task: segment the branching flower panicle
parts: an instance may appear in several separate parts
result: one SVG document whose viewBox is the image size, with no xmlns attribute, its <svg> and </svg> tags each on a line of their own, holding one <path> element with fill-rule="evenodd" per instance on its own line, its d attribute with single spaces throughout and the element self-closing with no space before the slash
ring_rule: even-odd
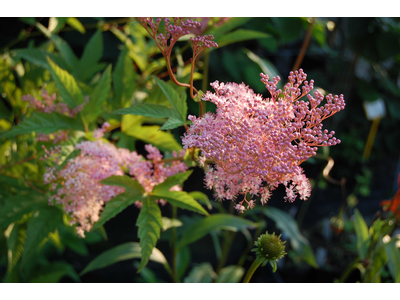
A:
<svg viewBox="0 0 400 300">
<path fill-rule="evenodd" d="M 281 78 L 276 77 L 269 81 L 268 75 L 261 74 L 262 80 L 272 97 L 265 100 L 244 84 L 214 82 L 210 85 L 214 88 L 215 93 L 208 91 L 202 99 L 217 105 L 216 113 L 207 113 L 202 117 L 188 116 L 193 123 L 183 137 L 184 148 L 196 147 L 202 151 L 201 161 L 207 160 L 212 162 L 215 166 L 207 166 L 205 180 L 206 188 L 215 188 L 216 196 L 222 199 L 235 200 L 241 193 L 245 197 L 236 207 L 240 213 L 254 206 L 254 201 L 250 197 L 259 195 L 262 204 L 266 204 L 276 186 L 283 184 L 286 189 L 285 200 L 292 202 L 299 196 L 304 201 L 310 196 L 311 188 L 309 181 L 299 165 L 310 157 L 316 155 L 317 147 L 335 145 L 341 142 L 336 138 L 333 131 L 323 130 L 322 121 L 345 108 L 344 95 L 336 96 L 328 95 L 326 105 L 319 106 L 325 96 L 316 90 L 314 97 L 308 94 L 314 88 L 313 81 L 306 81 L 306 74 L 301 70 L 290 73 L 289 82 L 284 87 L 283 92 L 276 87 Z M 306 95 L 309 101 L 299 100 Z M 247 207 L 243 206 L 246 201 Z"/>
</svg>

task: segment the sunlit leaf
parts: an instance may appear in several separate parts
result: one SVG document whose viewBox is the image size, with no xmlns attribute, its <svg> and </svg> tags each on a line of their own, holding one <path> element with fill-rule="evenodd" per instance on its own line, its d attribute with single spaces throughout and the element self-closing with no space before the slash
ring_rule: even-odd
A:
<svg viewBox="0 0 400 300">
<path fill-rule="evenodd" d="M 244 274 L 245 270 L 242 266 L 231 265 L 221 269 L 217 279 L 216 282 L 219 283 L 239 283 Z"/>
<path fill-rule="evenodd" d="M 217 275 L 214 271 L 213 268 L 210 263 L 206 262 L 208 263 L 203 263 L 193 268 L 190 272 L 188 276 L 184 279 L 184 283 L 212 283 L 215 277 L 216 279 Z"/>
<path fill-rule="evenodd" d="M 86 31 L 84 27 L 80 21 L 77 18 L 73 17 L 70 17 L 66 18 L 66 23 L 81 33 L 84 34 Z"/>
<path fill-rule="evenodd" d="M 153 188 L 152 194 L 156 194 L 160 192 L 168 192 L 173 186 L 181 184 L 188 179 L 191 174 L 192 174 L 193 170 L 190 170 L 185 172 L 176 174 L 168 177 L 165 181 L 157 185 Z"/>
<path fill-rule="evenodd" d="M 178 248 L 182 247 L 196 241 L 200 239 L 214 230 L 223 229 L 233 231 L 239 231 L 245 228 L 251 227 L 256 228 L 257 224 L 246 219 L 231 215 L 223 214 L 214 214 L 209 217 L 204 218 L 188 227 L 183 234 L 181 238 L 178 243 Z"/>
<path fill-rule="evenodd" d="M 283 211 L 273 207 L 267 207 L 263 210 L 266 216 L 272 219 L 276 222 L 276 226 L 289 237 L 291 245 L 298 255 L 307 262 L 307 263 L 315 268 L 319 268 L 317 263 L 311 247 L 308 241 L 300 232 L 298 226 L 296 222 L 290 215 Z"/>
<path fill-rule="evenodd" d="M 136 242 L 130 242 L 123 244 L 119 245 L 104 252 L 91 261 L 80 274 L 81 276 L 88 272 L 109 266 L 117 262 L 142 257 L 140 244 Z M 163 254 L 157 248 L 153 248 L 149 260 L 162 264 L 165 264 L 167 261 Z"/>
<path fill-rule="evenodd" d="M 139 273 L 143 267 L 146 266 L 149 260 L 156 243 L 160 236 L 160 231 L 162 227 L 162 220 L 160 208 L 159 208 L 157 203 L 148 197 L 142 201 L 143 205 L 139 214 L 136 224 L 138 227 L 138 235 L 140 239 L 141 252 L 142 256 L 141 262 L 138 271 Z"/>
</svg>

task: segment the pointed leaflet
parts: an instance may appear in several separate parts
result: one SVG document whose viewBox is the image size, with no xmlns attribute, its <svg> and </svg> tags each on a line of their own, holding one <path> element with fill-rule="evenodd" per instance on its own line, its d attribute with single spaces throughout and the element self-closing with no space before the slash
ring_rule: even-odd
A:
<svg viewBox="0 0 400 300">
<path fill-rule="evenodd" d="M 23 252 L 25 240 L 26 238 L 26 225 L 24 224 L 18 225 L 20 224 L 15 223 L 9 237 L 8 236 L 7 242 L 8 254 L 7 252 L 8 260 L 8 272 L 11 272 L 21 257 Z"/>
<path fill-rule="evenodd" d="M 209 215 L 207 211 L 192 197 L 189 194 L 185 192 L 171 191 L 163 191 L 159 190 L 161 191 L 153 192 L 151 194 L 151 198 L 154 200 L 163 199 L 169 202 L 171 205 L 179 207 L 179 208 L 188 210 L 196 212 L 205 215 Z"/>
<path fill-rule="evenodd" d="M 74 77 L 66 71 L 62 69 L 58 66 L 47 56 L 47 60 L 50 66 L 50 71 L 55 82 L 65 103 L 67 103 L 69 107 L 74 108 L 80 104 L 84 103 L 84 98 L 82 92 L 79 87 Z"/>
<path fill-rule="evenodd" d="M 91 37 L 89 41 L 86 45 L 79 64 L 79 72 L 74 73 L 79 80 L 85 81 L 89 79 L 94 75 L 93 70 L 93 66 L 96 66 L 102 57 L 103 53 L 103 40 L 102 33 L 101 29 L 98 29 L 95 34 Z"/>
<path fill-rule="evenodd" d="M 95 121 L 97 117 L 103 113 L 102 104 L 106 99 L 111 89 L 111 65 L 109 65 L 103 73 L 100 79 L 93 90 L 89 97 L 89 102 L 83 107 L 82 114 L 84 116 L 88 123 Z"/>
<path fill-rule="evenodd" d="M 26 119 L 19 124 L 8 131 L 0 134 L 0 138 L 3 137 L 9 137 L 32 132 L 39 133 L 48 134 L 60 130 L 84 130 L 84 128 L 81 120 L 77 118 L 72 118 L 53 112 L 50 114 L 38 112 L 35 112 L 30 118 Z"/>
<path fill-rule="evenodd" d="M 185 100 L 184 102 L 184 98 L 179 96 L 178 92 L 177 92 L 167 83 L 157 78 L 157 77 L 153 76 L 154 79 L 161 89 L 173 107 L 179 114 L 179 117 L 180 115 L 182 121 L 185 122 L 187 113 L 187 105 Z"/>
<path fill-rule="evenodd" d="M 128 54 L 128 50 L 125 46 L 118 58 L 118 60 L 113 73 L 113 82 L 115 94 L 115 101 L 118 105 L 118 107 L 124 107 L 126 103 L 128 103 L 131 98 L 136 87 L 136 83 L 135 81 L 136 75 L 132 61 Z"/>
<path fill-rule="evenodd" d="M 38 49 L 34 48 L 32 49 L 26 48 L 28 49 L 22 49 L 14 50 L 17 55 L 18 56 L 37 66 L 50 70 L 50 66 L 47 60 L 47 56 L 49 56 L 52 61 L 62 68 L 65 69 L 71 70 L 60 55 L 55 53 L 49 53 L 42 49 Z"/>
<path fill-rule="evenodd" d="M 131 177 L 127 176 L 119 176 L 113 175 L 101 181 L 100 183 L 108 185 L 113 185 L 123 187 L 129 190 L 132 194 L 136 194 L 137 192 L 137 195 L 144 193 L 144 189 L 137 180 L 133 180 Z"/>
<path fill-rule="evenodd" d="M 57 35 L 53 34 L 52 33 L 51 38 L 51 39 L 56 47 L 59 51 L 66 62 L 72 70 L 75 68 L 78 63 L 78 59 L 71 48 L 66 41 L 65 41 Z"/>
<path fill-rule="evenodd" d="M 93 230 L 100 227 L 109 220 L 113 218 L 122 211 L 129 206 L 133 204 L 137 201 L 142 201 L 143 197 L 141 193 L 140 194 L 132 193 L 130 189 L 129 191 L 120 194 L 113 198 L 107 202 L 103 211 L 101 214 L 100 219 L 93 225 Z"/>
<path fill-rule="evenodd" d="M 160 192 L 168 192 L 173 186 L 178 185 L 182 183 L 187 180 L 190 175 L 192 174 L 193 170 L 190 170 L 185 172 L 176 174 L 168 177 L 165 181 L 153 187 L 152 194 L 156 194 Z"/>
<path fill-rule="evenodd" d="M 24 250 L 22 257 L 22 265 L 26 265 L 30 260 L 34 259 L 38 249 L 43 239 L 47 237 L 49 233 L 53 232 L 58 226 L 63 224 L 62 215 L 62 211 L 56 207 L 52 206 L 43 206 L 35 214 L 33 218 L 28 222 L 26 235 L 27 235 L 25 243 Z"/>
<path fill-rule="evenodd" d="M 137 220 L 136 224 L 138 227 L 138 235 L 140 239 L 140 242 L 142 257 L 138 272 L 140 272 L 143 267 L 147 265 L 154 247 L 155 247 L 156 243 L 160 236 L 160 231 L 162 227 L 162 219 L 161 212 L 159 208 L 157 202 L 148 197 L 142 201 L 143 205 Z"/>
<path fill-rule="evenodd" d="M 316 268 L 318 267 L 318 265 L 313 254 L 312 249 L 308 241 L 300 232 L 297 224 L 295 220 L 288 214 L 276 208 L 272 207 L 266 207 L 264 210 L 264 214 L 275 221 L 277 227 L 288 235 L 291 244 L 294 250 L 310 265 Z"/>
<path fill-rule="evenodd" d="M 178 127 L 184 125 L 184 122 L 179 118 L 171 117 L 161 126 L 160 130 L 170 130 Z"/>
<path fill-rule="evenodd" d="M 178 243 L 177 249 L 194 242 L 198 240 L 211 232 L 211 231 L 219 229 L 224 229 L 234 231 L 242 230 L 248 227 L 256 227 L 257 224 L 246 219 L 231 215 L 221 214 L 214 214 L 209 217 L 204 218 L 196 222 L 190 226 L 186 229 Z"/>
<path fill-rule="evenodd" d="M 141 248 L 139 243 L 135 242 L 129 242 L 117 246 L 106 251 L 102 253 L 89 263 L 86 267 L 80 274 L 81 276 L 88 272 L 98 269 L 106 267 L 113 264 L 117 262 L 135 258 L 141 258 Z M 163 254 L 156 248 L 154 247 L 149 259 L 164 265 L 167 261 Z"/>
<path fill-rule="evenodd" d="M 356 235 L 357 239 L 357 250 L 359 254 L 361 259 L 364 259 L 367 253 L 369 246 L 370 241 L 369 238 L 368 228 L 360 212 L 356 209 L 354 211 L 354 218 L 353 222 Z"/>
<path fill-rule="evenodd" d="M 163 105 L 148 103 L 144 103 L 146 104 L 140 104 L 133 106 L 125 108 L 120 109 L 113 112 L 115 114 L 120 114 L 124 115 L 129 114 L 138 115 L 157 118 L 172 117 L 179 118 L 179 115 L 173 110 Z"/>
<path fill-rule="evenodd" d="M 155 125 L 153 126 L 134 126 L 128 129 L 125 133 L 131 136 L 153 145 L 160 149 L 162 151 L 177 151 L 182 150 L 182 146 L 177 142 L 172 134 L 168 132 L 164 132 L 159 130 L 160 126 Z"/>
</svg>

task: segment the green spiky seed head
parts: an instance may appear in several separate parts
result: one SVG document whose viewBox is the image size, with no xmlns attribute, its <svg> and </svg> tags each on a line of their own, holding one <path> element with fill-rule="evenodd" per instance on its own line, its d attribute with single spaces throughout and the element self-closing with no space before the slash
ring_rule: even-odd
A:
<svg viewBox="0 0 400 300">
<path fill-rule="evenodd" d="M 285 243 L 287 242 L 281 240 L 281 235 L 277 236 L 276 237 L 275 233 L 270 234 L 266 233 L 261 235 L 255 243 L 255 247 L 252 251 L 256 252 L 257 258 L 262 260 L 269 261 L 275 261 L 281 258 L 286 254 L 285 249 Z"/>
</svg>

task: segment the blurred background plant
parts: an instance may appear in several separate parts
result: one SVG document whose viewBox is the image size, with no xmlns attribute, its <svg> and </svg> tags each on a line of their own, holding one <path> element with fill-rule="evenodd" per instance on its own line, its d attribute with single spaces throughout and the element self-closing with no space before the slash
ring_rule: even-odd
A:
<svg viewBox="0 0 400 300">
<path fill-rule="evenodd" d="M 259 78 L 260 72 L 285 79 L 287 73 L 300 67 L 314 80 L 322 93 L 345 94 L 347 109 L 324 122 L 325 127 L 335 131 L 342 144 L 336 147 L 320 149 L 317 157 L 301 164 L 313 185 L 312 197 L 306 202 L 285 203 L 280 188 L 265 207 L 259 207 L 245 213 L 245 221 L 227 220 L 217 214 L 210 222 L 199 216 L 184 212 L 178 220 L 166 219 L 157 248 L 168 254 L 172 228 L 176 228 L 177 239 L 183 240 L 177 257 L 178 279 L 187 282 L 239 282 L 254 259 L 250 252 L 257 237 L 264 231 L 282 233 L 282 238 L 289 241 L 286 248 L 287 256 L 278 261 L 278 270 L 274 274 L 269 267 L 257 269 L 252 278 L 256 282 L 400 282 L 399 221 L 396 217 L 398 202 L 393 199 L 389 210 L 382 212 L 381 201 L 393 198 L 398 188 L 400 130 L 400 18 L 285 18 L 202 18 L 203 34 L 212 34 L 220 47 L 203 51 L 194 76 L 195 86 L 203 91 L 209 90 L 209 82 L 244 82 L 257 92 L 268 96 Z M 169 131 L 158 131 L 166 119 L 129 115 L 114 115 L 111 111 L 141 103 L 153 103 L 171 106 L 160 87 L 151 79 L 151 75 L 168 81 L 164 58 L 141 25 L 133 18 L 0 18 L 0 226 L 3 233 L 0 237 L 0 273 L 4 282 L 161 282 L 170 280 L 162 258 L 155 258 L 137 275 L 138 262 L 132 260 L 139 257 L 135 224 L 139 211 L 134 207 L 129 207 L 112 220 L 80 239 L 69 225 L 67 216 L 58 206 L 47 206 L 48 188 L 42 181 L 46 163 L 39 158 L 45 154 L 42 145 L 52 148 L 55 136 L 50 136 L 51 141 L 36 141 L 34 132 L 46 134 L 61 130 L 70 130 L 69 140 L 59 143 L 63 159 L 69 156 L 78 140 L 94 138 L 90 134 L 106 120 L 111 124 L 104 137 L 120 147 L 143 152 L 145 143 L 152 144 L 164 152 L 164 157 L 171 157 L 171 151 L 183 149 L 179 141 L 184 129 L 180 127 Z M 34 112 L 21 97 L 27 94 L 39 96 L 43 87 L 51 94 L 55 92 L 72 108 L 89 101 L 75 119 L 62 116 L 57 118 Z M 233 213 L 230 202 L 213 202 L 211 193 L 203 188 L 203 171 L 196 168 L 183 187 L 212 212 Z M 182 82 L 189 82 L 191 51 L 185 38 L 175 45 L 173 56 L 175 76 Z M 188 114 L 198 114 L 198 104 L 188 99 Z M 181 95 L 187 95 L 182 87 L 173 87 Z M 201 230 L 194 238 L 189 235 L 200 226 Z M 214 111 L 213 104 L 208 103 L 204 110 Z M 171 214 L 169 207 L 162 207 L 161 211 Z"/>
</svg>

